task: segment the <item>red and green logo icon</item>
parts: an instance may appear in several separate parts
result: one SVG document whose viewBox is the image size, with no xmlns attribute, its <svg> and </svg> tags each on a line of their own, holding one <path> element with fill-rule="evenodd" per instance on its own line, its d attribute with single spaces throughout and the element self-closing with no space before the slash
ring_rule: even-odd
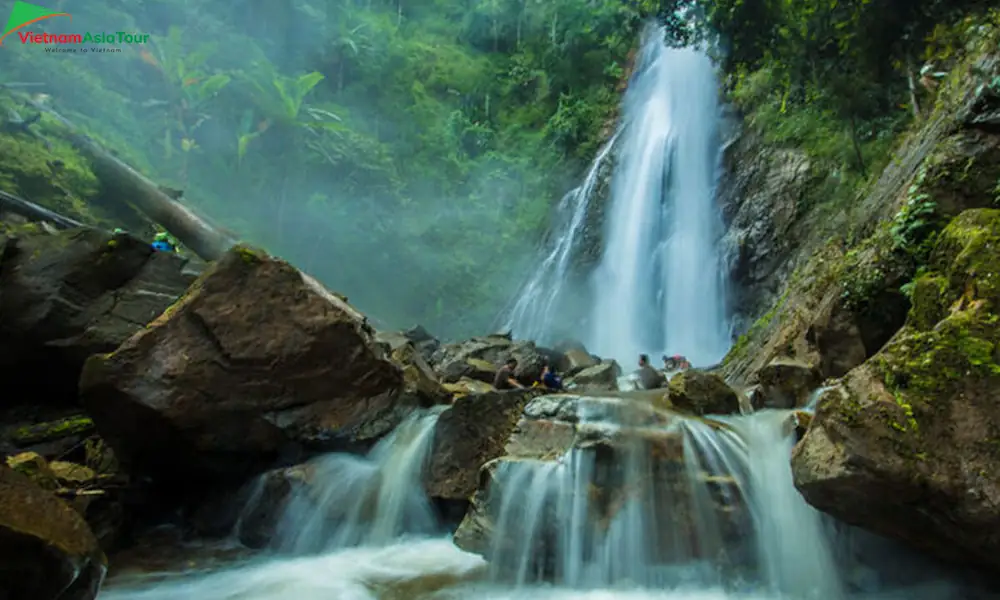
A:
<svg viewBox="0 0 1000 600">
<path fill-rule="evenodd" d="M 55 11 L 39 6 L 18 0 L 14 5 L 5 27 L 0 37 L 0 45 L 2 45 L 4 40 L 8 35 L 38 22 L 55 17 L 71 17 L 70 13 Z"/>
</svg>

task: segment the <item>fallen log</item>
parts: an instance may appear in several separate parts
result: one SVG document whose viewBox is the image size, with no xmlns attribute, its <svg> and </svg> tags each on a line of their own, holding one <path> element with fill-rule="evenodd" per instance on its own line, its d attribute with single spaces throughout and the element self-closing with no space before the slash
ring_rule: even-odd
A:
<svg viewBox="0 0 1000 600">
<path fill-rule="evenodd" d="M 67 229 L 79 227 L 86 227 L 86 225 L 9 193 L 0 190 L 0 212 L 7 211 L 21 216 L 33 222 L 46 222 L 58 229 Z"/>
<path fill-rule="evenodd" d="M 214 227 L 190 209 L 169 197 L 153 182 L 111 154 L 88 136 L 82 133 L 68 120 L 52 109 L 29 98 L 25 101 L 37 110 L 47 113 L 65 127 L 68 140 L 91 160 L 93 170 L 104 185 L 115 190 L 118 197 L 125 198 L 151 220 L 160 225 L 201 258 L 208 261 L 216 260 L 237 241 Z"/>
</svg>

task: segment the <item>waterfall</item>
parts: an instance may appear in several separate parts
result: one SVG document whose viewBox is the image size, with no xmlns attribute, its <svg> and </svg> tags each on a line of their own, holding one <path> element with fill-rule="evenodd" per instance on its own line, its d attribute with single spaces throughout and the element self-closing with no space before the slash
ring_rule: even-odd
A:
<svg viewBox="0 0 1000 600">
<path fill-rule="evenodd" d="M 601 170 L 617 139 L 617 133 L 603 147 L 591 165 L 582 184 L 565 195 L 556 208 L 548 242 L 542 250 L 544 257 L 517 295 L 505 318 L 503 329 L 511 331 L 518 338 L 546 342 L 550 341 L 559 328 L 570 326 L 563 318 L 568 309 L 567 303 L 581 292 L 571 286 L 573 261 L 577 256 L 587 223 L 587 218 Z"/>
<path fill-rule="evenodd" d="M 381 441 L 364 457 L 345 454 L 330 454 L 314 460 L 308 466 L 307 484 L 295 485 L 277 529 L 275 544 L 280 551 L 301 554 L 362 545 L 385 545 L 404 535 L 427 535 L 437 529 L 436 517 L 422 489 L 421 474 L 431 446 L 438 411 L 413 415 Z"/>
<path fill-rule="evenodd" d="M 721 360 L 730 345 L 726 318 L 723 271 L 717 245 L 722 232 L 721 214 L 714 201 L 720 159 L 718 90 L 713 64 L 705 53 L 693 48 L 671 49 L 664 42 L 664 31 L 657 27 L 646 34 L 635 73 L 624 96 L 622 132 L 605 225 L 604 252 L 593 277 L 593 303 L 587 347 L 592 351 L 630 365 L 639 353 L 660 351 L 687 356 L 696 365 L 709 365 Z"/>
<path fill-rule="evenodd" d="M 445 535 L 436 536 L 435 518 L 419 482 L 438 414 L 416 414 L 364 456 L 330 455 L 307 463 L 301 486 L 293 490 L 272 552 L 228 569 L 178 572 L 113 584 L 100 595 L 107 600 L 330 600 L 581 600 L 967 600 L 969 596 L 934 573 L 933 569 L 903 554 L 894 546 L 870 545 L 871 534 L 842 540 L 841 551 L 875 553 L 874 562 L 899 556 L 896 579 L 907 584 L 887 588 L 870 568 L 852 576 L 857 564 L 835 562 L 830 533 L 817 511 L 808 506 L 792 485 L 788 455 L 794 440 L 793 411 L 762 411 L 751 415 L 696 418 L 669 413 L 634 398 L 580 398 L 575 415 L 576 443 L 561 455 L 501 461 L 486 492 L 493 513 L 488 565 L 481 557 L 460 551 Z M 849 591 L 841 576 L 849 577 L 865 592 Z"/>
<path fill-rule="evenodd" d="M 505 318 L 505 325 L 516 337 L 550 343 L 556 336 L 582 340 L 592 352 L 632 365 L 639 353 L 683 354 L 697 367 L 717 363 L 729 348 L 724 275 L 719 248 L 723 228 L 715 192 L 720 165 L 718 86 L 712 61 L 700 49 L 667 47 L 663 27 L 650 27 L 645 34 L 636 67 L 623 100 L 622 121 L 616 134 L 599 152 L 582 183 L 559 202 L 541 262 L 522 287 Z M 615 157 L 608 204 L 604 211 L 603 248 L 599 263 L 590 275 L 590 286 L 579 286 L 573 264 L 579 255 L 602 166 L 611 155 Z"/>
<path fill-rule="evenodd" d="M 546 579 L 573 588 L 602 588 L 626 585 L 647 588 L 679 588 L 748 590 L 810 600 L 838 600 L 844 597 L 837 569 L 818 513 L 803 500 L 792 484 L 788 457 L 795 437 L 792 411 L 765 411 L 753 415 L 705 420 L 677 416 L 661 430 L 628 426 L 612 420 L 599 426 L 625 442 L 610 454 L 598 448 L 575 448 L 559 460 L 516 460 L 500 465 L 490 492 L 500 495 L 493 502 L 497 530 L 490 556 L 493 577 L 523 587 Z"/>
</svg>

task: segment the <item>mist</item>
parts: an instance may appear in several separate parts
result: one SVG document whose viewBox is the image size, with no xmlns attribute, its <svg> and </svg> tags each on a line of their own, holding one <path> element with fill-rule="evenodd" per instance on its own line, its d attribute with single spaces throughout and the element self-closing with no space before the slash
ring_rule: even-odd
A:
<svg viewBox="0 0 1000 600">
<path fill-rule="evenodd" d="M 399 328 L 420 323 L 443 338 L 486 333 L 533 266 L 551 208 L 586 168 L 618 101 L 614 88 L 622 74 L 630 42 L 611 47 L 589 42 L 580 25 L 593 20 L 595 36 L 638 25 L 638 15 L 592 15 L 582 0 L 561 1 L 545 6 L 483 4 L 452 0 L 360 0 L 209 3 L 205 1 L 62 0 L 45 6 L 72 15 L 38 22 L 22 31 L 55 34 L 110 34 L 115 43 L 71 45 L 22 43 L 15 32 L 0 47 L 0 83 L 15 84 L 75 123 L 105 147 L 161 185 L 184 193 L 179 200 L 238 237 L 284 258 L 346 296 L 380 327 Z M 97 193 L 92 207 L 101 223 L 151 236 L 151 226 L 108 206 Z M 149 43 L 118 43 L 122 31 Z"/>
</svg>

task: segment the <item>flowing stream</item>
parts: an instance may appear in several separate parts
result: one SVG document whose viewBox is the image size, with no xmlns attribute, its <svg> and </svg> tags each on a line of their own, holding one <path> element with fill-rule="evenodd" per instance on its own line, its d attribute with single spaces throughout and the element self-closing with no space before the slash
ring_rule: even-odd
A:
<svg viewBox="0 0 1000 600">
<path fill-rule="evenodd" d="M 610 454 L 596 446 L 575 448 L 552 460 L 513 460 L 498 468 L 490 491 L 496 524 L 488 561 L 456 548 L 447 532 L 438 526 L 419 481 L 431 444 L 437 413 L 420 414 L 402 425 L 365 457 L 329 455 L 308 464 L 308 475 L 287 504 L 270 551 L 248 562 L 217 570 L 112 580 L 100 597 L 109 600 L 393 600 L 447 599 L 804 600 L 888 599 L 899 600 L 958 600 L 964 596 L 940 581 L 888 592 L 869 568 L 867 586 L 847 585 L 844 566 L 835 560 L 832 538 L 820 515 L 804 502 L 792 485 L 788 455 L 795 438 L 793 411 L 764 411 L 751 415 L 696 419 L 674 415 L 668 423 L 654 427 L 632 423 L 614 414 L 622 399 L 597 399 L 592 416 L 582 415 L 578 427 L 620 440 L 618 450 Z"/>
</svg>

